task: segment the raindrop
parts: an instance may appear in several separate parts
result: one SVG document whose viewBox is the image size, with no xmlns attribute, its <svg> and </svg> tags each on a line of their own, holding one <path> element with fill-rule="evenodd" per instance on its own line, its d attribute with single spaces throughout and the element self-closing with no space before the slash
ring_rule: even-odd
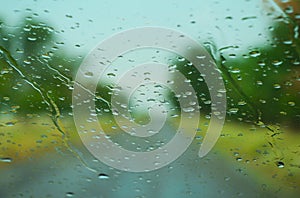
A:
<svg viewBox="0 0 300 198">
<path fill-rule="evenodd" d="M 5 126 L 14 126 L 15 124 L 15 122 L 10 122 L 12 121 L 4 123 L 7 125 Z"/>
<path fill-rule="evenodd" d="M 42 58 L 49 59 L 52 57 L 50 56 L 54 54 L 51 53 L 44 53 L 46 54 L 42 54 Z"/>
<path fill-rule="evenodd" d="M 98 176 L 99 179 L 109 179 L 109 176 L 108 175 L 104 173 L 100 173 Z"/>
<path fill-rule="evenodd" d="M 93 73 L 89 71 L 84 73 L 85 77 L 92 77 L 93 75 Z"/>
<path fill-rule="evenodd" d="M 278 66 L 282 64 L 283 62 L 278 60 L 275 60 L 271 63 L 275 66 Z"/>
<path fill-rule="evenodd" d="M 181 57 L 179 57 L 176 59 L 180 62 L 186 61 L 185 60 L 185 58 Z"/>
<path fill-rule="evenodd" d="M 257 57 L 261 55 L 262 54 L 258 51 L 256 50 L 252 50 L 254 51 L 249 52 L 249 55 L 252 57 Z"/>
<path fill-rule="evenodd" d="M 236 161 L 240 161 L 238 162 L 242 161 L 242 158 L 241 157 L 237 157 L 236 160 Z"/>
<path fill-rule="evenodd" d="M 24 50 L 18 48 L 17 50 L 16 48 L 16 52 L 21 54 L 24 53 Z"/>
<path fill-rule="evenodd" d="M 260 81 L 255 82 L 258 84 L 256 85 L 263 85 L 263 83 L 264 82 Z"/>
<path fill-rule="evenodd" d="M 259 61 L 258 64 L 259 66 L 263 67 L 267 64 L 265 62 L 261 61 Z"/>
<path fill-rule="evenodd" d="M 280 114 L 285 115 L 287 115 L 287 112 L 283 111 L 280 111 Z"/>
<path fill-rule="evenodd" d="M 284 168 L 284 163 L 280 161 L 278 161 L 277 164 L 278 168 Z"/>
<path fill-rule="evenodd" d="M 280 89 L 282 87 L 280 85 L 276 83 L 275 85 L 274 83 L 273 87 L 276 89 Z"/>
<path fill-rule="evenodd" d="M 186 107 L 188 108 L 183 108 L 182 110 L 187 113 L 189 112 L 193 112 L 195 109 L 192 107 Z"/>
<path fill-rule="evenodd" d="M 192 95 L 192 92 L 186 92 L 185 95 L 188 96 Z"/>
<path fill-rule="evenodd" d="M 244 17 L 240 20 L 244 20 L 255 19 L 258 17 L 254 16 L 246 16 L 248 17 Z"/>
<path fill-rule="evenodd" d="M 74 193 L 72 192 L 67 192 L 66 195 L 66 197 L 73 197 L 74 195 Z"/>
<path fill-rule="evenodd" d="M 241 106 L 248 104 L 244 101 L 240 101 L 239 103 L 238 101 L 238 105 Z"/>
<path fill-rule="evenodd" d="M 35 37 L 28 37 L 27 39 L 30 41 L 36 41 L 38 39 Z"/>
<path fill-rule="evenodd" d="M 291 40 L 287 40 L 282 42 L 285 43 L 283 44 L 289 45 L 293 44 L 293 41 Z"/>
<path fill-rule="evenodd" d="M 0 158 L 0 162 L 10 163 L 14 160 L 12 158 L 6 157 L 2 157 L 4 158 Z"/>
<path fill-rule="evenodd" d="M 218 93 L 226 93 L 226 89 L 218 89 Z"/>
<path fill-rule="evenodd" d="M 201 59 L 205 59 L 207 57 L 204 55 L 199 55 L 197 56 L 196 57 L 196 58 Z"/>
<path fill-rule="evenodd" d="M 239 109 L 237 108 L 230 108 L 229 111 L 230 113 L 235 114 L 237 113 Z"/>
<path fill-rule="evenodd" d="M 236 54 L 229 54 L 229 57 L 232 58 L 236 58 Z"/>
<path fill-rule="evenodd" d="M 28 65 L 31 64 L 31 61 L 27 60 L 24 60 L 23 62 Z"/>
<path fill-rule="evenodd" d="M 288 6 L 285 8 L 285 12 L 288 14 L 292 14 L 294 11 L 292 6 Z"/>
<path fill-rule="evenodd" d="M 213 114 L 218 116 L 219 115 L 222 113 L 218 111 L 214 111 Z"/>
<path fill-rule="evenodd" d="M 267 103 L 266 102 L 266 100 L 260 99 L 259 102 L 263 104 Z"/>
<path fill-rule="evenodd" d="M 230 72 L 235 74 L 240 73 L 240 69 L 236 68 L 235 68 L 230 71 Z"/>
<path fill-rule="evenodd" d="M 64 15 L 68 18 L 73 18 L 73 16 L 68 14 Z"/>
<path fill-rule="evenodd" d="M 10 99 L 10 98 L 6 96 L 2 98 L 4 99 L 2 100 L 9 101 Z"/>
<path fill-rule="evenodd" d="M 211 100 L 206 100 L 205 99 L 204 104 L 208 105 L 211 104 Z"/>
<path fill-rule="evenodd" d="M 225 177 L 224 180 L 226 181 L 228 181 L 232 178 L 230 177 Z"/>
<path fill-rule="evenodd" d="M 24 31 L 29 32 L 31 30 L 31 26 L 25 26 L 23 29 Z"/>
<path fill-rule="evenodd" d="M 113 73 L 108 73 L 107 76 L 111 77 L 115 77 L 116 75 Z"/>
</svg>

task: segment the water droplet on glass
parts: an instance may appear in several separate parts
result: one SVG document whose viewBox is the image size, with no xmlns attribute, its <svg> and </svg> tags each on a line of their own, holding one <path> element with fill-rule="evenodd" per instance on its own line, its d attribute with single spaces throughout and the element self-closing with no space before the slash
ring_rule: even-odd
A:
<svg viewBox="0 0 300 198">
<path fill-rule="evenodd" d="M 280 161 L 278 161 L 277 164 L 278 168 L 284 168 L 284 163 Z"/>
<path fill-rule="evenodd" d="M 27 39 L 30 41 L 36 41 L 38 39 L 35 37 L 28 37 Z"/>
<path fill-rule="evenodd" d="M 98 176 L 99 179 L 109 179 L 109 176 L 108 175 L 104 173 L 100 173 Z"/>
<path fill-rule="evenodd" d="M 15 122 L 6 122 L 6 124 L 5 122 L 6 126 L 14 126 L 15 124 Z"/>
<path fill-rule="evenodd" d="M 193 112 L 195 109 L 192 107 L 186 107 L 188 108 L 183 108 L 182 110 L 187 113 L 189 112 Z"/>
<path fill-rule="evenodd" d="M 225 177 L 224 180 L 226 181 L 228 181 L 232 178 L 230 177 Z"/>
<path fill-rule="evenodd" d="M 74 195 L 74 193 L 72 192 L 67 192 L 66 195 L 66 197 L 73 197 Z"/>
<path fill-rule="evenodd" d="M 272 64 L 275 66 L 278 66 L 282 64 L 283 62 L 278 60 L 274 60 L 273 62 L 272 60 Z"/>
<path fill-rule="evenodd" d="M 229 54 L 229 57 L 232 58 L 236 58 L 236 54 Z"/>
<path fill-rule="evenodd" d="M 185 58 L 181 57 L 179 57 L 176 59 L 180 62 L 186 61 L 185 60 Z"/>
<path fill-rule="evenodd" d="M 240 69 L 236 68 L 235 68 L 230 71 L 230 72 L 235 74 L 240 73 Z"/>
<path fill-rule="evenodd" d="M 283 44 L 289 45 L 293 44 L 293 41 L 291 40 L 286 40 L 282 42 L 285 43 Z"/>
<path fill-rule="evenodd" d="M 286 7 L 284 11 L 288 14 L 292 14 L 294 11 L 293 6 L 290 6 L 290 5 Z"/>
<path fill-rule="evenodd" d="M 207 57 L 204 55 L 199 55 L 197 56 L 196 57 L 196 58 L 201 59 L 205 59 Z"/>
<path fill-rule="evenodd" d="M 93 76 L 93 72 L 88 72 L 90 71 L 84 73 L 85 77 L 92 77 Z"/>
<path fill-rule="evenodd" d="M 0 158 L 0 162 L 10 163 L 14 160 L 12 158 L 6 157 L 2 157 L 4 158 Z"/>
<path fill-rule="evenodd" d="M 255 82 L 258 84 L 256 85 L 263 85 L 263 83 L 264 82 L 260 81 Z"/>
<path fill-rule="evenodd" d="M 252 50 L 254 51 L 249 52 L 249 55 L 252 57 L 257 57 L 261 55 L 262 54 L 258 51 L 256 50 Z"/>
<path fill-rule="evenodd" d="M 8 97 L 3 97 L 3 100 L 8 101 L 11 99 Z"/>
<path fill-rule="evenodd" d="M 274 84 L 273 87 L 276 89 L 280 89 L 282 87 L 278 84 Z"/>
<path fill-rule="evenodd" d="M 16 52 L 20 54 L 24 53 L 24 50 L 18 48 L 17 50 L 16 48 Z"/>
<path fill-rule="evenodd" d="M 241 106 L 248 104 L 244 101 L 240 101 L 239 103 L 238 101 L 238 105 Z"/>
<path fill-rule="evenodd" d="M 31 61 L 27 60 L 24 60 L 23 62 L 28 65 L 31 64 Z"/>
<path fill-rule="evenodd" d="M 69 14 L 64 15 L 68 18 L 73 18 L 73 16 Z"/>
<path fill-rule="evenodd" d="M 107 76 L 111 77 L 115 77 L 117 75 L 113 73 L 108 73 Z"/>
<path fill-rule="evenodd" d="M 242 161 L 242 158 L 241 157 L 237 157 L 236 160 L 237 161 Z"/>
<path fill-rule="evenodd" d="M 233 114 L 237 113 L 239 109 L 237 108 L 230 108 L 229 111 L 232 115 Z"/>
</svg>

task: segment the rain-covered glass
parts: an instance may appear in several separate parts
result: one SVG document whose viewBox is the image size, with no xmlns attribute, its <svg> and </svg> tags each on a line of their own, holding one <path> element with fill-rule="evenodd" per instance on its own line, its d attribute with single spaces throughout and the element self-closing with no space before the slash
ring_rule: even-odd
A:
<svg viewBox="0 0 300 198">
<path fill-rule="evenodd" d="M 149 1 L 39 1 L 33 0 L 25 1 L 11 0 L 0 5 L 0 197 L 153 197 L 250 197 L 299 197 L 300 189 L 300 5 L 299 0 L 249 0 Z"/>
</svg>

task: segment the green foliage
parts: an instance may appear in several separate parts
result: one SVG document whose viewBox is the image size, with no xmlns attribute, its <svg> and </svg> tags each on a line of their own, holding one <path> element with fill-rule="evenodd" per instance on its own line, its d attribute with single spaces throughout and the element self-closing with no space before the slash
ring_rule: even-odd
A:
<svg viewBox="0 0 300 198">
<path fill-rule="evenodd" d="M 57 47 L 53 28 L 43 23 L 27 19 L 19 26 L 15 28 L 9 28 L 3 21 L 0 27 L 0 34 L 2 38 L 0 41 L 2 52 L 0 56 L 1 74 L 0 82 L 1 100 L 4 98 L 9 98 L 8 106 L 13 106 L 18 105 L 21 113 L 36 113 L 47 110 L 53 112 L 55 107 L 59 107 L 60 111 L 70 109 L 72 84 L 71 72 L 78 64 L 78 60 L 71 59 L 65 52 Z"/>
<path fill-rule="evenodd" d="M 300 74 L 299 37 L 295 37 L 294 29 L 297 25 L 292 22 L 281 21 L 274 23 L 274 27 L 270 27 L 272 37 L 262 46 L 256 46 L 248 49 L 247 53 L 235 54 L 230 48 L 225 50 L 221 49 L 215 51 L 209 50 L 211 54 L 215 59 L 219 68 L 222 72 L 227 92 L 228 118 L 252 122 L 262 121 L 271 124 L 279 123 L 290 124 L 299 129 L 300 117 L 300 108 L 297 102 L 300 101 L 299 76 Z M 209 101 L 210 97 L 205 82 L 198 78 L 202 75 L 192 66 L 189 66 L 187 61 L 182 62 L 176 61 L 177 69 L 191 80 L 191 83 L 197 92 L 201 111 L 206 113 L 210 112 L 210 106 L 205 105 L 204 100 Z M 216 48 L 216 45 L 209 48 Z"/>
<path fill-rule="evenodd" d="M 292 124 L 299 128 L 300 118 L 298 101 L 300 101 L 299 78 L 300 73 L 299 40 L 295 31 L 296 25 L 290 20 L 284 18 L 275 22 L 269 29 L 272 36 L 268 38 L 263 46 L 256 46 L 249 48 L 247 53 L 241 54 L 235 54 L 229 49 L 220 49 L 215 52 L 211 51 L 211 55 L 215 58 L 219 68 L 222 72 L 226 87 L 228 98 L 228 114 L 229 118 L 253 122 L 260 120 L 269 123 L 283 123 Z M 54 29 L 48 24 L 26 19 L 22 24 L 15 28 L 8 28 L 2 20 L 0 24 L 0 45 L 3 52 L 0 56 L 1 74 L 0 83 L 1 101 L 8 106 L 20 106 L 21 112 L 28 113 L 43 111 L 47 109 L 52 112 L 58 107 L 61 112 L 70 111 L 71 99 L 71 93 L 73 84 L 71 72 L 75 70 L 79 64 L 80 59 L 70 58 L 67 52 L 60 49 L 57 45 Z M 210 114 L 210 98 L 207 86 L 200 73 L 186 61 L 177 61 L 174 62 L 178 70 L 189 79 L 197 94 L 202 113 Z M 97 93 L 102 99 L 109 101 L 111 97 L 109 88 L 105 83 L 98 86 Z M 168 98 L 173 98 L 173 104 L 179 113 L 180 109 L 175 96 L 168 96 Z M 96 104 L 101 108 L 108 108 L 105 102 L 99 100 Z M 180 86 L 180 82 L 175 80 L 175 86 Z M 0 108 L 5 109 L 4 105 Z"/>
</svg>

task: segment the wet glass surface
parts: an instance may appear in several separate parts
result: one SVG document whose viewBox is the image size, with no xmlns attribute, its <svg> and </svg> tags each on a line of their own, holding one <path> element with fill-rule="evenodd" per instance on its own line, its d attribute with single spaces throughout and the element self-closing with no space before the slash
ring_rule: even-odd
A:
<svg viewBox="0 0 300 198">
<path fill-rule="evenodd" d="M 233 2 L 229 1 L 162 1 L 108 1 L 75 2 L 71 1 L 10 1 L 0 8 L 0 187 L 0 197 L 295 197 L 299 196 L 300 166 L 300 111 L 298 102 L 300 98 L 300 43 L 299 39 L 300 3 L 296 0 L 284 1 L 258 0 Z M 80 69 L 85 59 L 98 44 L 123 31 L 142 27 L 168 28 L 194 40 L 206 50 L 207 54 L 194 57 L 200 60 L 212 60 L 201 67 L 211 64 L 218 69 L 205 74 L 206 69 L 199 71 L 193 62 L 188 59 L 198 52 L 186 47 L 184 54 L 153 47 L 145 49 L 136 48 L 118 56 L 109 63 L 109 58 L 96 60 L 95 64 L 110 65 L 96 83 L 95 90 L 89 89 L 95 81 L 95 73 Z M 195 133 L 187 150 L 174 161 L 166 164 L 156 170 L 136 172 L 128 170 L 120 170 L 106 164 L 91 153 L 87 145 L 97 149 L 104 138 L 128 150 L 136 152 L 152 152 L 168 144 L 180 129 L 189 137 Z M 199 158 L 199 150 L 208 134 L 208 130 L 214 116 L 218 117 L 222 113 L 215 109 L 214 96 L 226 99 L 226 118 L 217 142 L 207 155 Z M 76 91 L 76 86 L 85 91 L 95 105 L 86 119 L 79 113 L 84 114 L 84 109 L 79 109 L 78 122 L 74 118 L 75 111 L 91 101 L 81 99 Z M 207 81 L 212 79 L 215 71 L 221 75 L 225 88 L 212 92 L 215 86 L 209 86 Z M 181 153 L 181 143 L 164 154 L 166 159 L 174 153 Z M 178 50 L 180 38 L 170 35 L 172 46 Z M 109 43 L 113 51 L 119 51 L 125 43 Z M 149 167 L 159 167 L 163 157 L 159 156 Z M 112 150 L 98 150 L 99 155 L 110 157 Z M 133 162 L 134 156 L 125 156 L 119 161 Z M 142 79 L 143 83 L 135 87 L 130 82 L 141 82 L 135 79 Z M 145 127 L 156 120 L 158 124 L 153 128 Z M 78 81 L 79 72 L 84 80 Z M 100 131 L 95 123 L 102 125 Z M 144 33 L 135 39 L 144 38 Z M 143 65 L 138 70 L 136 65 Z M 207 142 L 215 141 L 207 138 Z M 180 103 L 182 98 L 186 103 Z"/>
</svg>

